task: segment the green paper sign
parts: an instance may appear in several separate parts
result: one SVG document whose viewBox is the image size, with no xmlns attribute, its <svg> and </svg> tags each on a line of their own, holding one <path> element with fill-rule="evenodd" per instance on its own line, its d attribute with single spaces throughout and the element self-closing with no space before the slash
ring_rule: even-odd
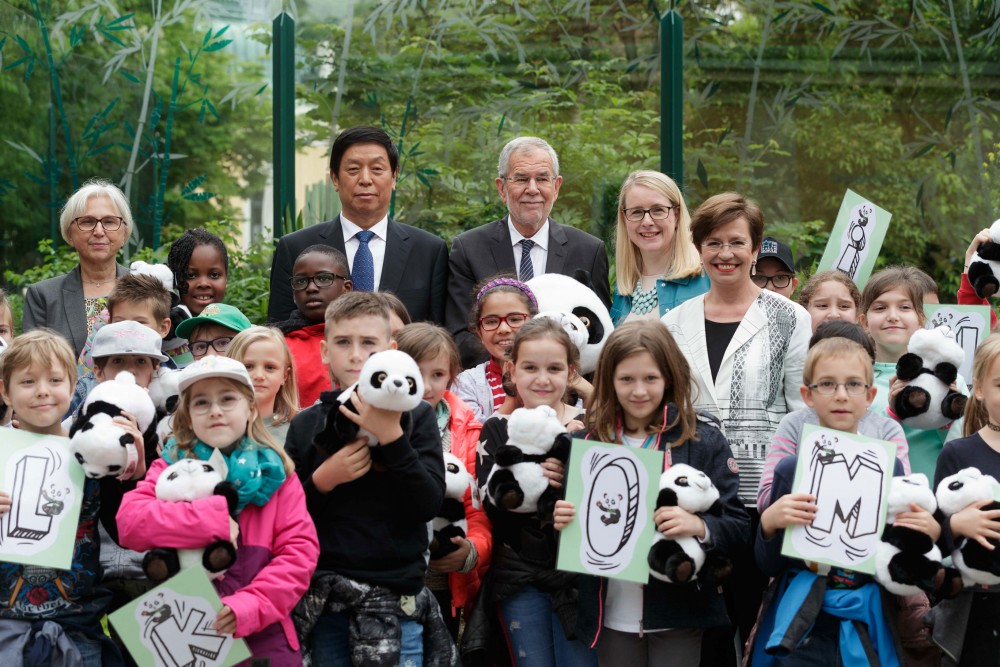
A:
<svg viewBox="0 0 1000 667">
<path fill-rule="evenodd" d="M 661 451 L 632 448 L 622 445 L 575 439 L 572 445 L 566 481 L 566 499 L 576 506 L 576 518 L 560 532 L 557 569 L 618 579 L 644 584 L 649 580 L 648 554 L 656 531 L 652 519 L 664 457 Z"/>
<path fill-rule="evenodd" d="M 958 371 L 967 387 L 971 388 L 972 378 L 972 369 L 975 352 L 979 344 L 990 334 L 990 307 L 985 305 L 925 304 L 924 309 L 926 317 L 925 328 L 932 329 L 942 325 L 947 326 L 955 336 L 955 340 L 964 349 L 964 360 Z"/>
<path fill-rule="evenodd" d="M 142 667 L 183 667 L 194 665 L 201 667 L 229 667 L 252 657 L 245 642 L 230 635 L 219 635 L 211 627 L 222 605 L 220 600 L 205 571 L 200 566 L 186 569 L 108 617 L 136 663 Z"/>
<path fill-rule="evenodd" d="M 817 272 L 833 269 L 841 270 L 852 278 L 859 290 L 863 289 L 872 272 L 886 234 L 892 215 L 848 188 L 846 192 L 823 255 L 817 267 Z"/>
<path fill-rule="evenodd" d="M 65 570 L 71 569 L 75 542 L 83 496 L 84 472 L 69 450 L 69 441 L 66 437 L 41 435 L 4 427 L 0 432 L 0 489 L 11 496 L 12 504 L 9 511 L 0 517 L 0 561 L 26 564 Z"/>
<path fill-rule="evenodd" d="M 798 447 L 798 458 L 792 492 L 816 495 L 817 515 L 809 525 L 789 527 L 785 530 L 782 554 L 791 558 L 835 566 L 858 572 L 875 574 L 875 550 L 880 542 L 886 518 L 889 486 L 894 470 L 896 447 L 893 443 L 813 425 L 805 425 Z"/>
</svg>

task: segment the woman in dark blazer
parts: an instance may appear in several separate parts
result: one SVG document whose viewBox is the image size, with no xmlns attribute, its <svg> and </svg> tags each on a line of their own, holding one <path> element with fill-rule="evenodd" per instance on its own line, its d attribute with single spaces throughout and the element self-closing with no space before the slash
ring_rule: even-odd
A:
<svg viewBox="0 0 1000 667">
<path fill-rule="evenodd" d="M 48 327 L 61 334 L 78 354 L 83 350 L 87 338 L 106 303 L 107 297 L 119 276 L 127 274 L 129 269 L 118 264 L 115 258 L 130 236 L 133 222 L 128 201 L 120 189 L 106 180 L 92 180 L 85 184 L 70 197 L 60 214 L 60 228 L 64 240 L 76 249 L 79 260 L 77 266 L 65 274 L 29 285 L 25 294 L 22 327 L 25 332 L 38 327 Z"/>
</svg>

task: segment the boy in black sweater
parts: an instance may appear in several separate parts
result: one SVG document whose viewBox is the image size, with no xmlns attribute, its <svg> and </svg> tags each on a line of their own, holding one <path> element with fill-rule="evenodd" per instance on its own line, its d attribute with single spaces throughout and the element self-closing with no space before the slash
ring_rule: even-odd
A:
<svg viewBox="0 0 1000 667">
<path fill-rule="evenodd" d="M 389 309 L 382 295 L 370 292 L 350 292 L 331 303 L 326 313 L 325 338 L 321 345 L 321 356 L 337 389 L 321 394 L 319 402 L 293 418 L 285 444 L 305 489 L 309 512 L 315 521 L 321 549 L 318 568 L 310 588 L 295 614 L 303 649 L 312 652 L 315 664 L 350 664 L 351 653 L 389 644 L 399 662 L 423 655 L 424 639 L 432 646 L 442 623 L 436 602 L 423 585 L 428 544 L 428 523 L 438 512 L 444 494 L 444 468 L 440 438 L 434 413 L 426 402 L 415 408 L 401 426 L 401 414 L 362 404 L 357 393 L 352 400 L 359 408 L 358 415 L 340 407 L 337 396 L 357 381 L 364 362 L 375 352 L 396 348 L 390 336 Z M 324 430 L 335 409 L 375 435 L 380 445 L 371 448 L 363 437 L 328 456 L 321 448 Z M 376 621 L 387 613 L 395 619 L 387 626 Z"/>
</svg>

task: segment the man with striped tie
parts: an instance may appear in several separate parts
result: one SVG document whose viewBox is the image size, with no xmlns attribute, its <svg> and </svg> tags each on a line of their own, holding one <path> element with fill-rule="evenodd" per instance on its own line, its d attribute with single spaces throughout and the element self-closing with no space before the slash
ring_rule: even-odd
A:
<svg viewBox="0 0 1000 667">
<path fill-rule="evenodd" d="M 558 273 L 572 276 L 579 269 L 589 275 L 594 290 L 609 308 L 611 303 L 607 255 L 602 240 L 575 228 L 557 223 L 549 217 L 562 183 L 556 151 L 541 138 L 525 136 L 509 141 L 500 154 L 496 187 L 508 210 L 508 216 L 463 233 L 454 239 L 450 256 L 446 321 L 461 350 L 463 367 L 469 368 L 486 359 L 486 354 L 478 340 L 466 327 L 475 284 L 499 273 L 514 273 L 522 282 L 544 273 Z"/>
<path fill-rule="evenodd" d="M 412 320 L 443 323 L 447 275 L 447 247 L 443 240 L 423 230 L 391 220 L 388 216 L 392 193 L 395 189 L 399 163 L 398 151 L 388 134 L 379 128 L 358 125 L 343 131 L 332 144 L 330 162 L 330 176 L 340 199 L 342 211 L 334 220 L 309 227 L 284 236 L 276 247 L 272 263 L 268 317 L 271 322 L 288 320 L 294 306 L 290 282 L 293 264 L 301 251 L 314 244 L 329 245 L 343 252 L 348 260 L 354 290 L 393 292 L 405 305 Z"/>
</svg>

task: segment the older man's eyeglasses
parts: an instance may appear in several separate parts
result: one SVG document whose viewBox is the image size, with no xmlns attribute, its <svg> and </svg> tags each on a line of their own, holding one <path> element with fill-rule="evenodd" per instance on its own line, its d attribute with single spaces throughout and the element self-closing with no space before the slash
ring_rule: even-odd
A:
<svg viewBox="0 0 1000 667">
<path fill-rule="evenodd" d="M 193 357 L 198 358 L 206 355 L 210 346 L 219 354 L 225 354 L 233 337 L 228 336 L 214 339 L 210 341 L 198 341 L 190 344 L 190 350 Z"/>
<path fill-rule="evenodd" d="M 72 222 L 82 231 L 93 231 L 99 223 L 105 231 L 115 231 L 119 229 L 123 223 L 123 218 L 116 216 L 106 216 L 100 219 L 89 216 L 75 218 Z"/>
<path fill-rule="evenodd" d="M 850 380 L 846 382 L 835 382 L 831 380 L 823 380 L 817 383 L 806 385 L 809 389 L 822 395 L 829 396 L 836 394 L 839 387 L 843 386 L 848 394 L 853 395 L 860 395 L 869 389 L 870 385 L 858 380 Z"/>
<path fill-rule="evenodd" d="M 648 209 L 639 208 L 623 209 L 625 218 L 628 222 L 638 223 L 642 221 L 647 213 L 653 221 L 663 221 L 668 219 L 671 213 L 677 206 L 656 206 Z"/>
<path fill-rule="evenodd" d="M 793 276 L 786 274 L 782 274 L 771 276 L 766 276 L 758 273 L 750 277 L 754 284 L 761 288 L 766 288 L 769 281 L 776 289 L 785 289 L 791 282 Z"/>
<path fill-rule="evenodd" d="M 290 281 L 293 291 L 301 291 L 306 289 L 311 281 L 320 289 L 326 288 L 334 284 L 337 279 L 345 281 L 350 279 L 346 276 L 342 276 L 334 273 L 319 273 L 314 276 L 293 276 Z"/>
<path fill-rule="evenodd" d="M 554 180 L 550 175 L 543 175 L 532 177 L 521 175 L 516 175 L 512 177 L 505 178 L 506 181 L 511 183 L 518 188 L 526 188 L 533 179 L 538 188 L 541 189 L 547 188 L 553 184 Z"/>
</svg>

